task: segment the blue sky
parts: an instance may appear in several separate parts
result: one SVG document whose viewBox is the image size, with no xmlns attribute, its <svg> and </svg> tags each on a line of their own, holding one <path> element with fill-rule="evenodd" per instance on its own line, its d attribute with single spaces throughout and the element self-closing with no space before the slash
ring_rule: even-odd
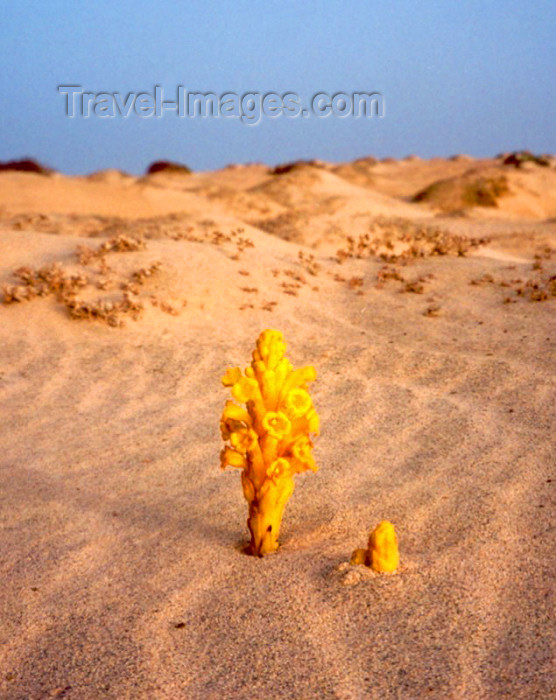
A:
<svg viewBox="0 0 556 700">
<path fill-rule="evenodd" d="M 156 158 L 184 162 L 196 170 L 217 168 L 233 162 L 261 161 L 271 164 L 307 157 L 341 162 L 366 155 L 402 157 L 412 153 L 425 157 L 463 152 L 479 157 L 524 148 L 540 153 L 556 151 L 555 84 L 556 48 L 556 4 L 547 0 L 524 2 L 506 0 L 445 2 L 429 0 L 354 1 L 224 0 L 219 2 L 130 0 L 106 2 L 0 0 L 0 160 L 29 156 L 72 175 L 114 166 L 137 174 Z M 64 97 L 56 89 L 61 84 L 79 84 L 88 92 L 152 92 L 158 83 L 171 100 L 179 84 L 191 91 L 223 93 L 297 93 L 305 104 L 315 92 L 381 92 L 385 104 L 383 118 L 263 118 L 253 127 L 233 118 L 181 119 L 169 112 L 162 117 L 67 118 Z"/>
</svg>

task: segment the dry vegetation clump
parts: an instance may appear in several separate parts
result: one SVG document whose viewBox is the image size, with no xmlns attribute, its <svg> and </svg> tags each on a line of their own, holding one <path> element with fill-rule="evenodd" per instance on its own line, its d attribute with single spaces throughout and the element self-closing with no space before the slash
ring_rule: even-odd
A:
<svg viewBox="0 0 556 700">
<path fill-rule="evenodd" d="M 3 285 L 3 302 L 7 304 L 16 302 L 29 301 L 35 298 L 54 295 L 58 301 L 64 305 L 72 319 L 100 320 L 112 326 L 123 326 L 122 317 L 127 315 L 137 321 L 143 310 L 143 304 L 129 291 L 125 291 L 120 299 L 114 301 L 108 300 L 86 301 L 77 297 L 79 291 L 85 289 L 89 286 L 89 279 L 81 273 L 77 274 L 69 274 L 58 262 L 35 270 L 28 267 L 22 267 L 15 271 L 14 275 L 20 279 L 23 285 Z"/>
<path fill-rule="evenodd" d="M 133 252 L 146 249 L 146 245 L 144 241 L 124 235 L 120 235 L 103 242 L 95 248 L 88 246 L 78 246 L 77 253 L 79 263 L 83 265 L 89 265 L 92 261 L 101 260 L 108 254 L 114 252 Z"/>
<path fill-rule="evenodd" d="M 132 238 L 142 242 L 149 239 L 162 239 L 167 238 L 177 241 L 183 240 L 196 243 L 208 243 L 219 246 L 229 243 L 235 246 L 238 255 L 246 249 L 254 246 L 252 240 L 243 235 L 244 229 L 239 227 L 227 233 L 214 229 L 215 223 L 212 219 L 207 219 L 197 222 L 195 226 L 191 224 L 189 216 L 185 214 L 174 213 L 162 217 L 146 218 L 130 221 L 115 219 L 103 222 L 103 226 L 96 231 L 96 236 L 115 235 L 118 239 L 125 238 Z"/>
<path fill-rule="evenodd" d="M 307 284 L 307 280 L 303 274 L 295 270 L 288 269 L 283 270 L 283 274 L 296 282 L 303 284 Z"/>
<path fill-rule="evenodd" d="M 353 290 L 357 291 L 358 293 L 362 293 L 362 289 L 364 282 L 364 278 L 360 276 L 352 276 L 347 282 L 348 287 Z"/>
<path fill-rule="evenodd" d="M 119 217 L 94 215 L 82 215 L 74 214 L 64 215 L 56 213 L 44 214 L 22 214 L 12 215 L 0 213 L 0 225 L 12 230 L 27 230 L 53 234 L 67 233 L 74 236 L 77 229 L 82 238 L 115 238 L 123 236 L 143 241 L 154 239 L 168 239 L 178 241 L 183 240 L 202 243 L 213 240 L 210 229 L 215 227 L 215 222 L 208 219 L 192 223 L 192 216 L 185 212 L 175 212 L 163 216 L 145 217 L 131 220 Z"/>
<path fill-rule="evenodd" d="M 146 279 L 150 277 L 160 270 L 163 264 L 159 261 L 156 261 L 148 267 L 144 267 L 134 271 L 132 274 L 132 279 L 139 284 L 142 285 Z"/>
<path fill-rule="evenodd" d="M 336 260 L 340 263 L 349 258 L 364 258 L 375 257 L 389 263 L 402 263 L 415 259 L 438 255 L 450 255 L 465 256 L 470 249 L 478 247 L 489 241 L 485 238 L 474 238 L 456 235 L 435 225 L 407 220 L 402 218 L 378 217 L 370 225 L 370 231 L 355 238 L 350 235 L 347 239 L 347 245 L 336 252 Z"/>
<path fill-rule="evenodd" d="M 383 284 L 390 280 L 402 282 L 406 281 L 398 268 L 389 265 L 385 265 L 378 270 L 376 279 L 377 281 L 376 287 L 380 288 L 385 285 Z"/>
<path fill-rule="evenodd" d="M 37 297 L 45 297 L 54 294 L 58 300 L 63 302 L 67 299 L 73 297 L 79 289 L 88 285 L 88 278 L 82 274 L 67 274 L 59 263 L 54 263 L 50 265 L 44 266 L 36 270 L 28 267 L 21 267 L 14 272 L 14 276 L 20 280 L 23 284 L 13 285 L 3 285 L 3 300 L 5 304 L 24 301 L 28 301 Z"/>
<path fill-rule="evenodd" d="M 18 231 L 29 230 L 38 231 L 42 233 L 58 233 L 60 225 L 57 220 L 59 217 L 55 215 L 48 215 L 40 213 L 32 213 L 28 214 L 18 214 L 14 216 L 2 216 L 1 221 L 2 225 L 9 229 Z"/>
<path fill-rule="evenodd" d="M 138 297 L 145 282 L 161 269 L 162 265 L 159 261 L 132 271 L 127 280 L 118 281 L 118 275 L 106 275 L 110 269 L 106 262 L 106 257 L 109 253 L 142 251 L 147 247 L 143 241 L 121 235 L 103 243 L 95 248 L 80 245 L 75 254 L 80 264 L 89 266 L 88 276 L 80 272 L 73 274 L 57 262 L 35 270 L 29 267 L 22 267 L 15 271 L 14 276 L 22 283 L 3 286 L 3 302 L 7 304 L 53 295 L 66 309 L 70 318 L 100 321 L 114 327 L 123 327 L 126 317 L 137 321 L 144 312 L 144 302 Z M 116 298 L 106 298 L 91 300 L 77 296 L 80 291 L 94 288 L 105 291 L 120 287 L 122 294 Z M 180 310 L 166 299 L 158 298 L 152 304 L 167 314 L 178 315 Z M 100 262 L 100 269 L 96 270 L 91 266 L 92 262 Z"/>
<path fill-rule="evenodd" d="M 531 275 L 526 278 L 496 279 L 492 274 L 486 273 L 480 277 L 470 280 L 470 284 L 474 286 L 490 286 L 503 288 L 513 292 L 513 296 L 507 293 L 503 300 L 505 304 L 514 303 L 520 298 L 526 299 L 530 301 L 548 301 L 556 296 L 556 276 L 553 269 L 549 271 L 545 269 L 546 263 L 552 259 L 553 250 L 547 246 L 534 256 L 534 262 L 531 267 Z M 516 266 L 511 266 L 507 269 L 513 270 Z"/>
<path fill-rule="evenodd" d="M 320 264 L 316 260 L 313 254 L 306 253 L 300 249 L 298 252 L 298 258 L 300 263 L 309 274 L 316 276 L 321 268 Z"/>
<path fill-rule="evenodd" d="M 406 282 L 404 286 L 401 291 L 408 293 L 423 294 L 425 290 L 424 283 L 426 278 L 420 277 L 414 280 Z"/>
<path fill-rule="evenodd" d="M 301 283 L 295 282 L 289 282 L 283 281 L 280 285 L 282 289 L 283 293 L 293 296 L 299 296 L 298 292 L 302 285 Z"/>
<path fill-rule="evenodd" d="M 523 296 L 531 301 L 546 301 L 553 297 L 556 297 L 556 275 L 551 275 L 550 277 L 541 276 L 527 280 L 524 286 L 520 287 L 515 290 L 518 296 Z"/>
<path fill-rule="evenodd" d="M 475 278 L 470 281 L 470 284 L 474 286 L 484 286 L 490 284 L 495 284 L 494 277 L 489 273 L 485 273 L 478 278 Z"/>
<path fill-rule="evenodd" d="M 246 249 L 255 247 L 252 240 L 242 235 L 244 232 L 244 228 L 239 228 L 226 233 L 219 230 L 215 230 L 210 234 L 206 240 L 214 245 L 219 246 L 225 243 L 230 243 L 236 247 L 236 252 L 231 257 L 232 260 L 239 260 L 241 255 Z"/>
<path fill-rule="evenodd" d="M 400 292 L 407 293 L 423 294 L 425 291 L 425 285 L 434 279 L 434 275 L 430 273 L 422 275 L 408 281 L 398 268 L 390 265 L 385 265 L 377 271 L 375 288 L 382 289 L 387 281 L 392 281 L 400 283 Z"/>
<path fill-rule="evenodd" d="M 171 213 L 165 216 L 145 217 L 134 220 L 128 220 L 117 217 L 103 217 L 97 223 L 96 230 L 88 235 L 102 237 L 122 235 L 128 235 L 136 237 L 142 240 L 168 238 L 174 240 L 189 240 L 196 241 L 201 239 L 196 237 L 194 233 L 195 229 L 191 224 L 190 216 L 184 213 Z"/>
<path fill-rule="evenodd" d="M 123 317 L 131 317 L 134 321 L 139 320 L 144 310 L 144 304 L 129 292 L 124 292 L 121 299 L 116 301 L 100 300 L 94 302 L 90 302 L 74 298 L 67 299 L 65 302 L 66 307 L 71 318 L 75 319 L 96 320 L 104 322 L 113 327 L 122 327 L 124 323 Z"/>
<path fill-rule="evenodd" d="M 303 273 L 297 270 L 288 268 L 284 269 L 279 269 L 275 268 L 271 270 L 272 276 L 276 278 L 282 275 L 288 278 L 279 283 L 282 292 L 291 296 L 299 296 L 299 290 L 305 285 L 309 286 L 307 279 Z M 318 287 L 309 287 L 314 291 L 318 291 Z"/>
<path fill-rule="evenodd" d="M 261 309 L 267 311 L 272 312 L 277 304 L 279 302 L 273 301 L 267 301 L 269 302 L 264 302 L 261 307 Z"/>
<path fill-rule="evenodd" d="M 182 310 L 177 305 L 159 297 L 151 296 L 150 300 L 152 306 L 159 308 L 163 312 L 173 316 L 178 316 Z M 181 305 L 183 309 L 187 305 L 187 301 L 185 299 Z"/>
</svg>

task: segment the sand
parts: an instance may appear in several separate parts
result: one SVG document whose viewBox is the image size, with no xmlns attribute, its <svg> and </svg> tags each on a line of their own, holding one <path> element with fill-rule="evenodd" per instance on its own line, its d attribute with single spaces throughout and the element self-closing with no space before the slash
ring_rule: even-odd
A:
<svg viewBox="0 0 556 700">
<path fill-rule="evenodd" d="M 6 700 L 51 698 L 182 699 L 548 698 L 554 690 L 555 298 L 550 277 L 556 274 L 556 169 L 502 167 L 500 158 L 480 161 L 464 158 L 304 165 L 278 176 L 262 165 L 228 168 L 219 172 L 134 178 L 114 171 L 81 178 L 0 173 L 0 284 L 29 289 L 14 270 L 60 264 L 51 294 L 0 306 L 0 573 L 0 696 Z M 323 426 L 315 450 L 319 473 L 300 475 L 285 514 L 279 552 L 259 560 L 245 554 L 247 509 L 236 470 L 220 471 L 218 418 L 228 394 L 219 381 L 226 367 L 247 364 L 257 336 L 266 327 L 283 331 L 293 365 L 314 364 L 319 375 L 312 392 Z M 507 175 L 509 190 L 491 207 L 450 208 L 452 187 L 445 203 L 410 201 L 428 185 L 494 169 Z M 385 517 L 396 525 L 402 564 L 393 576 L 347 564 L 354 549 L 365 545 L 370 529 Z M 125 237 L 143 240 L 140 250 L 97 252 L 99 245 Z M 88 280 L 73 296 L 55 287 L 79 273 Z M 77 306 L 89 316 L 100 309 L 105 319 L 73 319 Z M 125 306 L 122 287 L 145 308 Z M 90 247 L 88 262 L 79 263 L 78 246 Z"/>
</svg>

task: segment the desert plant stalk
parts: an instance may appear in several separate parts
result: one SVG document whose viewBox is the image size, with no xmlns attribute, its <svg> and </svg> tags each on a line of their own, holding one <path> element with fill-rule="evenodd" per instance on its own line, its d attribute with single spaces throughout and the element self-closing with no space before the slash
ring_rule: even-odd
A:
<svg viewBox="0 0 556 700">
<path fill-rule="evenodd" d="M 222 438 L 228 443 L 221 452 L 221 467 L 231 466 L 240 468 L 243 492 L 249 506 L 248 527 L 251 534 L 250 550 L 253 555 L 262 556 L 277 549 L 280 527 L 285 506 L 294 490 L 294 474 L 308 470 L 316 471 L 317 467 L 311 452 L 313 445 L 310 436 L 319 432 L 319 419 L 308 391 L 308 383 L 316 378 L 315 367 L 309 366 L 295 370 L 284 355 L 286 347 L 282 334 L 274 330 L 264 330 L 258 338 L 251 363 L 243 374 L 239 367 L 228 369 L 222 380 L 223 385 L 231 388 L 233 398 L 246 407 L 227 400 L 220 422 Z"/>
</svg>

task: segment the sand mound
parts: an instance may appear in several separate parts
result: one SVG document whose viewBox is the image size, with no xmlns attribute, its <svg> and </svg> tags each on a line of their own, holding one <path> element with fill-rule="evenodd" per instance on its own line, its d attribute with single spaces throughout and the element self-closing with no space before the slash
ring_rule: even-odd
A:
<svg viewBox="0 0 556 700">
<path fill-rule="evenodd" d="M 342 164 L 332 169 L 335 174 L 353 184 L 364 187 L 372 187 L 375 183 L 373 176 L 373 169 L 378 161 L 372 157 L 354 160 L 352 163 Z"/>
<path fill-rule="evenodd" d="M 339 166 L 335 169 L 336 173 L 360 186 L 368 187 L 377 192 L 409 201 L 420 191 L 437 181 L 462 175 L 470 168 L 469 161 L 437 158 L 426 160 L 412 158 L 399 161 L 392 159 L 384 159 L 379 162 L 367 159 L 359 160 Z M 484 167 L 496 165 L 496 160 L 474 161 L 475 167 Z"/>
<path fill-rule="evenodd" d="M 470 163 L 474 160 L 471 156 L 464 154 L 455 154 L 449 158 L 450 161 L 458 163 Z"/>
<path fill-rule="evenodd" d="M 502 172 L 492 169 L 488 170 L 472 169 L 462 176 L 445 179 L 435 182 L 419 192 L 414 197 L 414 202 L 424 202 L 445 212 L 452 212 L 477 206 L 488 207 L 496 207 L 501 197 L 509 193 L 508 179 Z"/>
<path fill-rule="evenodd" d="M 523 165 L 519 171 L 505 167 L 475 167 L 468 170 L 462 175 L 440 180 L 431 184 L 414 196 L 414 201 L 423 202 L 444 212 L 455 212 L 476 207 L 498 209 L 506 215 L 521 217 L 546 218 L 553 216 L 556 211 L 556 169 L 531 164 L 527 171 Z"/>
<path fill-rule="evenodd" d="M 134 182 L 135 178 L 129 174 L 119 169 L 106 169 L 89 174 L 86 179 L 92 182 L 97 182 L 115 185 Z"/>
<path fill-rule="evenodd" d="M 221 216 L 227 214 L 220 207 L 182 184 L 187 179 L 161 173 L 141 179 L 133 179 L 109 176 L 100 178 L 80 177 L 70 178 L 61 176 L 57 178 L 47 178 L 34 174 L 0 172 L 1 205 L 4 211 L 13 214 L 65 215 L 115 217 L 133 219 L 186 212 L 207 219 L 217 212 Z"/>
<path fill-rule="evenodd" d="M 257 194 L 261 194 L 274 200 L 283 206 L 290 207 L 295 206 L 295 204 L 306 197 L 309 191 L 315 191 L 315 187 L 322 183 L 322 178 L 321 169 L 311 165 L 301 163 L 297 163 L 285 171 L 278 173 L 271 173 L 270 177 L 263 183 L 256 186 L 249 191 Z"/>
</svg>

